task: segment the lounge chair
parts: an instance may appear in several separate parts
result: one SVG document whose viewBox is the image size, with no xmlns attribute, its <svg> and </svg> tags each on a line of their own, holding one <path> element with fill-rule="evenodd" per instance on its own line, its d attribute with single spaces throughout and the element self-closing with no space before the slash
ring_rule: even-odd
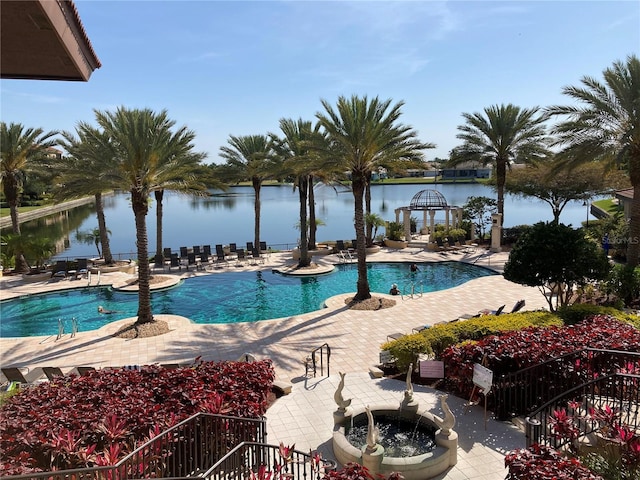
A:
<svg viewBox="0 0 640 480">
<path fill-rule="evenodd" d="M 438 237 L 434 240 L 436 240 L 436 244 L 440 253 L 444 254 L 446 255 L 448 251 L 452 250 L 451 248 L 445 245 L 442 238 Z"/>
<path fill-rule="evenodd" d="M 346 248 L 343 240 L 337 240 L 336 243 L 336 248 L 337 252 L 335 253 L 339 253 L 347 250 Z"/>
<path fill-rule="evenodd" d="M 248 253 L 253 251 L 255 247 L 254 246 L 253 242 L 246 242 L 246 252 L 248 252 Z"/>
<path fill-rule="evenodd" d="M 58 260 L 52 270 L 52 278 L 66 278 L 67 276 L 67 271 L 68 267 L 66 261 L 62 261 Z"/>
<path fill-rule="evenodd" d="M 9 383 L 17 383 L 21 385 L 31 385 L 38 381 L 43 380 L 44 372 L 38 368 L 27 372 L 25 375 L 20 368 L 16 367 L 5 367 L 0 369 L 3 375 Z"/>
<path fill-rule="evenodd" d="M 265 264 L 264 263 L 265 261 L 258 249 L 253 248 L 252 254 L 253 264 L 255 265 L 259 263 Z"/>
<path fill-rule="evenodd" d="M 187 258 L 187 270 L 189 270 L 189 266 L 195 266 L 196 271 L 197 270 L 199 269 L 199 265 L 198 260 L 196 256 L 196 254 L 191 252 L 192 253 L 188 253 Z"/>
<path fill-rule="evenodd" d="M 86 278 L 88 275 L 88 260 L 85 258 L 77 258 L 77 263 L 76 278 L 80 277 L 81 278 Z"/>
<path fill-rule="evenodd" d="M 515 313 L 521 310 L 525 305 L 525 301 L 523 298 L 515 303 L 510 313 Z"/>
<path fill-rule="evenodd" d="M 260 252 L 262 253 L 266 253 L 268 252 L 268 248 L 266 242 L 262 241 L 261 240 L 259 245 L 260 247 Z"/>
<path fill-rule="evenodd" d="M 81 376 L 86 375 L 96 370 L 95 367 L 87 366 L 78 366 L 73 369 L 77 374 Z"/>
<path fill-rule="evenodd" d="M 169 268 L 170 270 L 175 267 L 177 267 L 180 271 L 181 269 L 181 261 L 177 253 L 175 253 L 171 255 L 170 259 Z"/>
<path fill-rule="evenodd" d="M 179 255 L 181 259 L 187 259 L 188 253 L 188 248 L 184 246 L 179 247 L 179 249 L 180 254 Z"/>
<path fill-rule="evenodd" d="M 204 245 L 203 248 L 203 253 L 207 254 L 209 256 L 213 255 L 212 254 L 211 247 L 210 245 Z"/>
<path fill-rule="evenodd" d="M 399 332 L 394 332 L 394 333 L 387 335 L 387 341 L 396 340 L 397 340 L 405 336 L 406 336 L 406 334 Z"/>
<path fill-rule="evenodd" d="M 198 257 L 201 252 L 201 247 L 196 245 L 195 244 L 192 248 L 194 254 Z"/>
<path fill-rule="evenodd" d="M 217 244 L 216 247 L 216 265 L 220 267 L 223 263 L 226 264 L 228 263 L 224 252 L 222 244 Z"/>
<path fill-rule="evenodd" d="M 211 256 L 204 252 L 201 252 L 199 256 L 200 266 L 200 268 L 206 270 L 211 264 L 212 263 L 210 257 Z"/>
<path fill-rule="evenodd" d="M 57 377 L 62 377 L 65 375 L 59 367 L 43 367 L 42 369 L 44 374 L 47 378 L 50 381 L 54 381 L 56 376 Z"/>
<path fill-rule="evenodd" d="M 241 248 L 236 250 L 237 255 L 236 262 L 236 266 L 241 266 L 246 262 L 246 258 L 244 249 Z"/>
<path fill-rule="evenodd" d="M 234 258 L 238 257 L 237 256 L 237 247 L 236 243 L 230 243 L 229 245 L 229 249 L 230 255 Z"/>
</svg>

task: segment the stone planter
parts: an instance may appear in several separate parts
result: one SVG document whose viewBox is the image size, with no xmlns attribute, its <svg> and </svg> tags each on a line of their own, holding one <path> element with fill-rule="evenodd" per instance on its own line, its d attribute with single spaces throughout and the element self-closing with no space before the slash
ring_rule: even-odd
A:
<svg viewBox="0 0 640 480">
<path fill-rule="evenodd" d="M 407 247 L 408 246 L 408 242 L 407 241 L 395 240 L 385 239 L 384 241 L 385 245 L 389 248 L 396 249 L 403 249 Z"/>
<path fill-rule="evenodd" d="M 377 253 L 381 250 L 381 247 L 378 245 L 374 245 L 370 247 L 367 247 L 366 250 L 366 254 L 367 256 L 370 255 Z"/>
</svg>

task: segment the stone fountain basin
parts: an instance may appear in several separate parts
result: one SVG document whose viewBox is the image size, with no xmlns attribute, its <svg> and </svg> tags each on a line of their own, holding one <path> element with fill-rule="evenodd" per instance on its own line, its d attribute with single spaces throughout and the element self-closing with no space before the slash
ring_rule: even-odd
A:
<svg viewBox="0 0 640 480">
<path fill-rule="evenodd" d="M 422 480 L 435 477 L 457 463 L 457 450 L 451 451 L 449 447 L 452 443 L 441 435 L 441 430 L 437 430 L 435 440 L 437 445 L 432 451 L 420 455 L 405 457 L 383 457 L 379 473 L 386 476 L 393 472 L 400 472 L 406 480 Z M 366 447 L 359 448 L 349 443 L 346 437 L 345 425 L 350 424 L 352 419 L 366 414 L 365 407 L 349 409 L 345 415 L 345 421 L 341 424 L 335 424 L 333 435 L 333 449 L 335 457 L 341 465 L 351 462 L 363 464 L 363 451 Z M 427 411 L 419 411 L 408 409 L 399 410 L 398 405 L 375 405 L 371 407 L 372 415 L 398 416 L 411 422 L 419 422 L 423 425 L 427 425 L 438 428 L 434 418 L 441 422 L 440 418 Z"/>
</svg>

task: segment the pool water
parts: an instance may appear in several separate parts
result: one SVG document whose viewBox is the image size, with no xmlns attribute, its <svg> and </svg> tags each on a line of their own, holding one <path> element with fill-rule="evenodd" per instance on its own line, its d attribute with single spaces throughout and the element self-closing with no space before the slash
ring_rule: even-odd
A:
<svg viewBox="0 0 640 480">
<path fill-rule="evenodd" d="M 154 314 L 172 314 L 186 317 L 200 324 L 250 322 L 292 316 L 321 309 L 328 298 L 339 294 L 355 292 L 357 280 L 357 265 L 338 265 L 334 272 L 324 275 L 305 277 L 289 276 L 266 270 L 261 271 L 220 273 L 186 279 L 175 287 L 167 290 L 152 292 L 152 310 Z M 107 287 L 91 287 L 53 293 L 34 295 L 0 302 L 0 337 L 19 337 L 58 334 L 58 319 L 63 322 L 67 333 L 71 331 L 73 318 L 77 320 L 79 332 L 97 329 L 113 321 L 137 316 L 138 293 L 123 293 Z M 437 291 L 460 285 L 472 279 L 495 274 L 485 268 L 457 262 L 418 263 L 419 271 L 411 274 L 409 263 L 372 263 L 367 265 L 371 293 L 388 293 L 392 284 L 396 282 L 401 292 L 408 292 L 413 284 L 416 293 Z M 111 314 L 98 314 L 98 306 L 115 312 Z"/>
</svg>

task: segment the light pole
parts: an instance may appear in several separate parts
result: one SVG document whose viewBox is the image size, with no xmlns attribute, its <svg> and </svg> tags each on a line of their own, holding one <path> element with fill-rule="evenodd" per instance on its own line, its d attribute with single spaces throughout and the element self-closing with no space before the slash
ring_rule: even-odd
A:
<svg viewBox="0 0 640 480">
<path fill-rule="evenodd" d="M 589 204 L 590 203 L 585 200 L 583 202 L 583 206 L 586 206 L 586 227 L 590 226 L 589 225 Z"/>
</svg>

